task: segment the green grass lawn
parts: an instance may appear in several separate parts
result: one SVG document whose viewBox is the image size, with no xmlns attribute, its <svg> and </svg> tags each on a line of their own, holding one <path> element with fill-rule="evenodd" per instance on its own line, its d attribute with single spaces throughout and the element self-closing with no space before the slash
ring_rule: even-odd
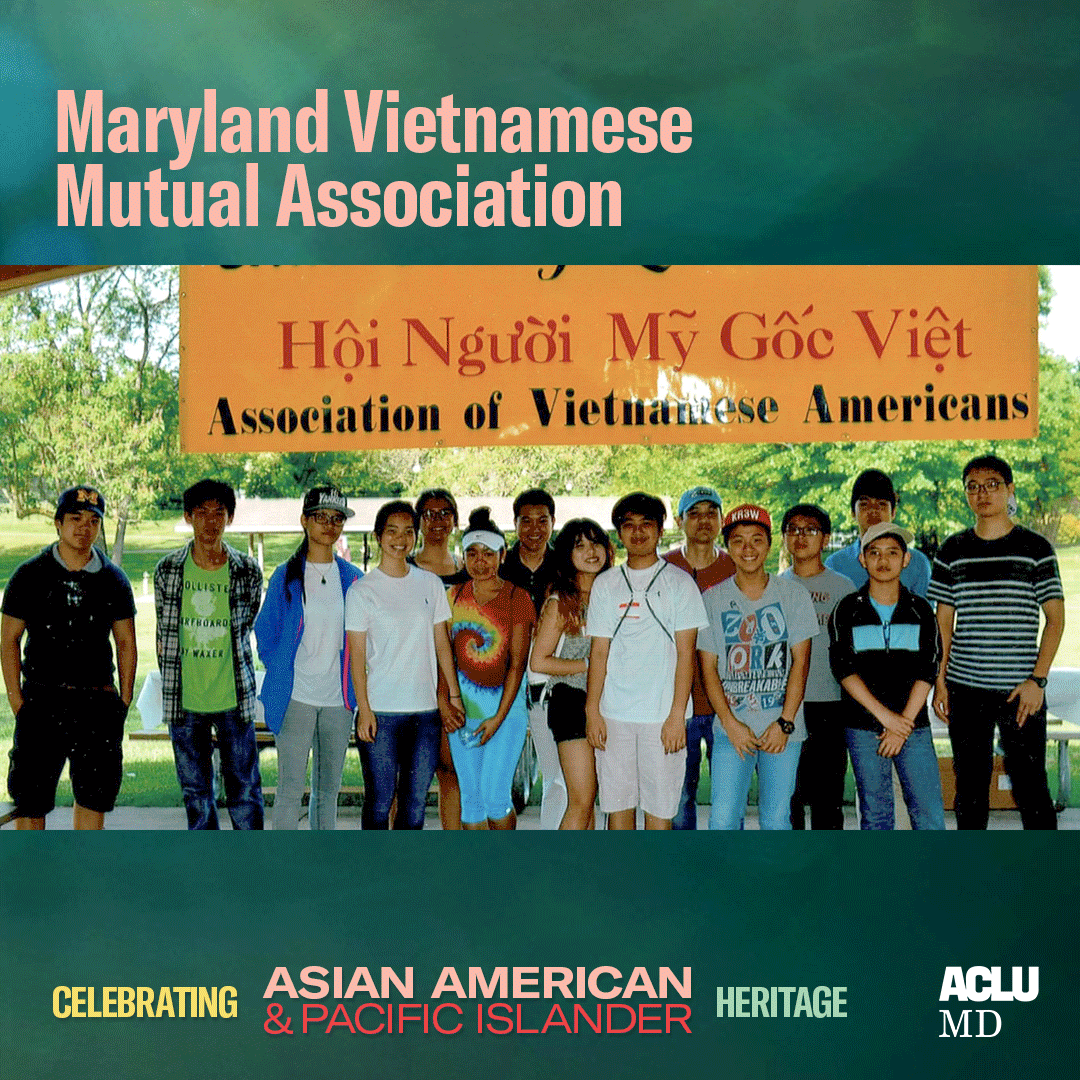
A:
<svg viewBox="0 0 1080 1080">
<path fill-rule="evenodd" d="M 1066 600 L 1066 630 L 1056 660 L 1056 665 L 1068 667 L 1080 667 L 1080 546 L 1058 549 L 1059 563 Z"/>
<path fill-rule="evenodd" d="M 156 669 L 154 641 L 155 621 L 152 597 L 143 595 L 144 574 L 149 576 L 151 591 L 154 566 L 165 553 L 183 543 L 185 538 L 174 530 L 175 520 L 141 524 L 128 530 L 123 567 L 132 582 L 137 601 L 136 632 L 140 660 L 136 688 L 136 700 L 147 672 Z M 179 806 L 181 802 L 168 742 L 127 741 L 125 745 L 125 777 L 119 800 L 122 805 L 147 806 Z M 0 588 L 4 587 L 15 567 L 51 541 L 51 523 L 42 519 L 17 522 L 10 514 L 0 513 Z M 1066 595 L 1067 622 L 1065 635 L 1057 659 L 1061 666 L 1080 666 L 1080 546 L 1058 551 Z M 5 698 L 0 704 L 0 797 L 6 800 L 6 761 L 12 740 L 14 720 Z M 295 549 L 297 537 L 266 537 L 266 576 Z M 1080 743 L 1073 743 L 1070 750 L 1074 779 L 1071 806 L 1080 806 Z M 351 750 L 347 756 L 343 785 L 356 787 L 362 784 L 358 755 Z M 271 750 L 260 757 L 265 786 L 276 786 L 277 776 L 276 755 Z M 1051 792 L 1057 796 L 1056 748 L 1048 754 L 1047 763 Z M 57 796 L 60 804 L 72 803 L 66 770 Z M 128 731 L 141 729 L 143 721 L 133 706 L 128 721 Z M 699 802 L 709 801 L 709 782 L 706 767 L 699 792 Z M 853 781 L 849 770 L 847 796 L 853 801 Z M 939 754 L 948 751 L 939 745 Z"/>
<path fill-rule="evenodd" d="M 136 701 L 148 672 L 156 669 L 155 648 L 155 616 L 152 598 L 152 579 L 155 566 L 162 556 L 187 541 L 185 536 L 174 529 L 177 519 L 146 523 L 128 529 L 125 545 L 124 570 L 130 579 L 137 602 L 136 629 L 139 663 L 135 694 Z M 181 798 L 168 741 L 126 741 L 124 779 L 119 801 L 126 806 L 181 806 Z M 0 588 L 5 587 L 14 569 L 51 542 L 51 523 L 41 519 L 18 521 L 8 513 L 0 513 Z M 6 763 L 13 736 L 14 720 L 5 698 L 0 705 L 0 799 L 7 800 Z M 294 536 L 267 537 L 265 548 L 267 575 L 294 550 L 298 541 Z M 271 751 L 262 753 L 260 764 L 265 786 L 274 787 L 277 781 L 277 756 Z M 352 751 L 347 757 L 343 783 L 346 787 L 363 785 L 358 755 Z M 58 791 L 58 805 L 71 805 L 72 799 L 66 767 Z M 128 732 L 142 729 L 143 721 L 134 705 L 127 721 Z M 236 546 L 245 547 L 237 537 L 228 538 Z"/>
</svg>

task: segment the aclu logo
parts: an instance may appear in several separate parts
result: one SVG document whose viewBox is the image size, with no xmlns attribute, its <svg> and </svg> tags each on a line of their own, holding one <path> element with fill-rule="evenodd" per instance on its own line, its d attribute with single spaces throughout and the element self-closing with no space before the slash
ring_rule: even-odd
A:
<svg viewBox="0 0 1080 1080">
<path fill-rule="evenodd" d="M 1012 967 L 1009 989 L 1004 988 L 1001 967 L 974 966 L 966 969 L 958 967 L 946 967 L 939 1000 L 945 1002 L 955 999 L 962 1002 L 1029 1002 L 1037 998 L 1039 989 L 1038 967 L 1027 967 L 1026 986 L 1023 967 Z M 1002 1025 L 1000 1013 L 993 1009 L 962 1009 L 955 1019 L 950 1009 L 941 1009 L 943 1026 L 940 1037 L 980 1038 L 994 1037 L 1000 1033 Z"/>
</svg>

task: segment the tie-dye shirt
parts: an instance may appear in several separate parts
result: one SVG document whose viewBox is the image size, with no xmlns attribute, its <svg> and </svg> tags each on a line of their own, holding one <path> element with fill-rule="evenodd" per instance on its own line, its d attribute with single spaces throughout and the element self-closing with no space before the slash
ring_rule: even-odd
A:
<svg viewBox="0 0 1080 1080">
<path fill-rule="evenodd" d="M 524 589 L 506 582 L 493 599 L 482 605 L 477 603 L 471 580 L 464 585 L 451 587 L 447 593 L 452 612 L 451 634 L 455 664 L 460 674 L 479 686 L 498 687 L 504 685 L 511 660 L 510 647 L 513 626 L 524 625 L 530 634 L 536 617 L 531 597 Z"/>
</svg>

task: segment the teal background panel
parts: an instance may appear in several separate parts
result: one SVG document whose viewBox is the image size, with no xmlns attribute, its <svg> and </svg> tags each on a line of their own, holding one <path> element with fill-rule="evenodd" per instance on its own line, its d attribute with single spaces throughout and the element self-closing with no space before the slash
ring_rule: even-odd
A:
<svg viewBox="0 0 1080 1080">
<path fill-rule="evenodd" d="M 122 0 L 10 0 L 0 9 L 0 257 L 4 262 L 419 263 L 710 263 L 1075 262 L 1080 251 L 1080 8 L 1071 0 L 1022 5 L 990 0 L 690 0 L 676 5 L 544 0 L 531 4 L 413 0 L 304 4 L 291 0 L 221 0 L 185 5 Z M 353 152 L 342 90 L 398 89 L 401 111 L 453 94 L 458 107 L 654 107 L 684 106 L 694 117 L 693 145 L 685 154 L 480 154 Z M 455 165 L 468 162 L 471 180 L 499 180 L 546 159 L 550 187 L 560 180 L 618 180 L 624 197 L 622 227 L 527 228 L 340 226 L 273 225 L 287 161 L 305 163 L 313 191 L 321 181 L 456 180 Z M 105 107 L 201 106 L 204 87 L 217 89 L 219 107 L 312 106 L 316 87 L 329 89 L 330 153 L 198 155 L 187 168 L 170 174 L 166 154 L 56 154 L 56 89 L 102 89 Z M 260 162 L 260 227 L 153 227 L 121 228 L 57 227 L 56 166 L 102 161 L 106 180 L 143 181 L 158 167 L 166 180 L 240 180 L 247 159 Z"/>
<path fill-rule="evenodd" d="M 638 1080 L 677 1073 L 804 1078 L 840 1074 L 939 1080 L 962 1075 L 1067 1075 L 1072 1064 L 1078 954 L 1060 919 L 1077 905 L 1076 834 L 697 835 L 422 834 L 237 835 L 4 833 L 0 912 L 6 934 L 0 969 L 0 1045 L 5 1075 L 29 1080 L 73 1073 L 129 1080 L 151 1072 L 167 1080 L 207 1073 L 283 1078 L 298 1075 L 514 1076 L 527 1080 L 605 1074 Z M 287 966 L 296 981 L 306 965 L 380 968 L 415 968 L 415 1002 L 428 1000 L 442 966 L 543 966 L 633 968 L 692 967 L 691 1034 L 475 1034 L 475 1004 L 464 1003 L 467 1030 L 453 1036 L 423 1035 L 415 1022 L 402 1035 L 266 1034 L 264 991 L 276 966 Z M 234 985 L 240 998 L 238 1019 L 56 1019 L 51 1011 L 52 988 L 58 985 Z M 958 1017 L 963 1004 L 938 1002 L 945 966 L 1003 966 L 1040 967 L 1036 1001 L 969 1004 L 999 1011 L 1002 1031 L 996 1038 L 942 1038 L 942 1006 Z M 847 1018 L 715 1018 L 716 986 L 847 986 Z M 538 1027 L 550 1005 L 542 1000 L 522 1002 L 525 1026 Z M 297 1030 L 301 1004 L 276 997 Z"/>
</svg>

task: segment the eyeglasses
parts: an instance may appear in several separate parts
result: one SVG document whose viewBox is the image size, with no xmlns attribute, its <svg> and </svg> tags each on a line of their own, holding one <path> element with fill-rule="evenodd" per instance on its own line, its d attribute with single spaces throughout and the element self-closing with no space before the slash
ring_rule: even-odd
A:
<svg viewBox="0 0 1080 1080">
<path fill-rule="evenodd" d="M 451 521 L 454 517 L 454 512 L 450 509 L 427 509 L 422 512 L 421 516 L 424 520 L 431 521 Z"/>
<path fill-rule="evenodd" d="M 965 485 L 966 494 L 973 495 L 982 492 L 991 494 L 996 492 L 1001 488 L 1005 486 L 1002 481 L 992 479 L 982 483 L 978 483 L 974 481 L 968 481 Z"/>
<path fill-rule="evenodd" d="M 809 526 L 807 527 L 789 527 L 785 531 L 785 536 L 798 537 L 813 537 L 821 534 L 822 530 L 816 526 Z"/>
<path fill-rule="evenodd" d="M 346 519 L 342 514 L 319 511 L 310 515 L 310 518 L 322 526 L 343 527 Z"/>
</svg>

